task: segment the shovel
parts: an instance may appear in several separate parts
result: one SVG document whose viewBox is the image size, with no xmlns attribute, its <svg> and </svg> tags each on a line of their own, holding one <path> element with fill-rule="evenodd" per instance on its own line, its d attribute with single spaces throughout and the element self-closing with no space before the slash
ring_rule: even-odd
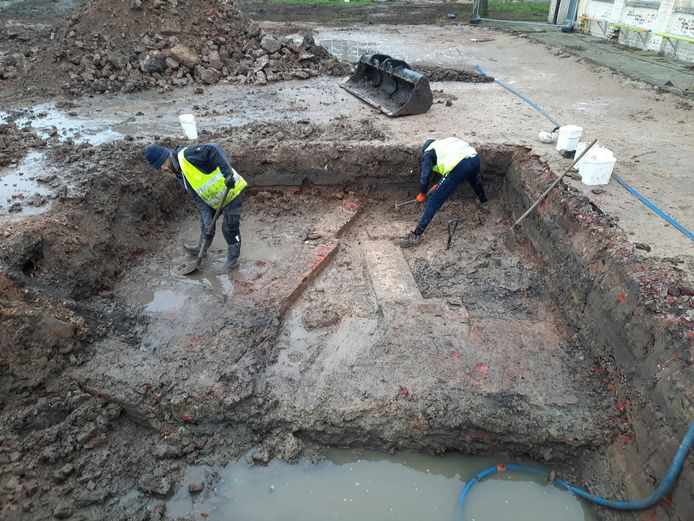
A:
<svg viewBox="0 0 694 521">
<path fill-rule="evenodd" d="M 453 236 L 457 228 L 458 224 L 458 218 L 454 217 L 450 219 L 449 219 L 447 225 L 448 223 L 448 236 L 446 250 L 449 250 L 450 248 Z"/>
<path fill-rule="evenodd" d="M 212 241 L 206 237 L 210 236 L 215 228 L 218 218 L 224 206 L 230 188 L 226 187 L 221 200 L 222 201 L 215 213 L 212 221 L 209 226 L 204 240 L 197 257 L 196 260 L 190 263 L 180 271 L 181 275 L 189 275 L 198 270 L 205 255 Z"/>
<path fill-rule="evenodd" d="M 399 202 L 395 202 L 395 209 L 398 209 L 399 207 L 412 204 L 417 203 L 417 198 L 409 200 Z M 427 193 L 427 197 L 437 188 L 437 184 L 436 184 L 431 187 Z"/>
</svg>

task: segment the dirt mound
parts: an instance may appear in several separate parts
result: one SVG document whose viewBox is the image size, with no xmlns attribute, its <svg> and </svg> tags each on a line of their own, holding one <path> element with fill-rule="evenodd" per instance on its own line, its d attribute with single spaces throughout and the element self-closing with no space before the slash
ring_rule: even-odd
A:
<svg viewBox="0 0 694 521">
<path fill-rule="evenodd" d="M 265 32 L 225 0 L 133 0 L 118 2 L 106 0 L 93 0 L 57 27 L 54 41 L 33 57 L 31 63 L 16 63 L 5 71 L 9 78 L 17 72 L 21 83 L 41 91 L 57 91 L 61 88 L 69 94 L 79 94 L 83 92 L 130 92 L 150 88 L 166 89 L 196 84 L 214 84 L 220 81 L 263 85 L 269 82 L 287 79 L 303 79 L 323 73 L 342 75 L 349 72 L 349 66 L 338 61 L 309 37 L 300 42 L 287 38 L 277 38 Z M 54 78 L 53 84 L 46 85 L 46 77 Z"/>
<path fill-rule="evenodd" d="M 485 74 L 479 72 L 475 70 L 462 70 L 433 67 L 428 67 L 421 69 L 417 68 L 420 72 L 427 73 L 430 81 L 452 81 L 472 83 L 489 83 L 494 81 L 494 78 Z"/>
<path fill-rule="evenodd" d="M 13 123 L 2 123 L 0 126 L 0 167 L 15 165 L 26 155 L 28 149 L 45 146 L 46 142 L 37 136 L 29 127 L 19 128 Z"/>
<path fill-rule="evenodd" d="M 345 118 L 339 118 L 338 121 L 332 122 L 326 125 L 319 125 L 308 120 L 300 120 L 296 122 L 279 122 L 265 123 L 255 122 L 244 126 L 232 127 L 210 133 L 202 132 L 206 140 L 237 146 L 242 145 L 250 145 L 260 142 L 311 141 L 383 141 L 390 137 L 390 132 L 378 123 L 367 119 L 362 119 L 356 122 L 350 121 Z"/>
</svg>

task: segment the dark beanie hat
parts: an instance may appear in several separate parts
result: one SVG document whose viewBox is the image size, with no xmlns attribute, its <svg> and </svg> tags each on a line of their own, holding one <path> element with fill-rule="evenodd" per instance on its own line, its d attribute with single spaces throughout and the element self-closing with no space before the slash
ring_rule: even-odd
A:
<svg viewBox="0 0 694 521">
<path fill-rule="evenodd" d="M 145 157 L 150 164 L 153 168 L 158 169 L 162 166 L 168 157 L 169 153 L 169 149 L 167 148 L 155 145 L 148 145 L 145 150 Z"/>
<path fill-rule="evenodd" d="M 430 139 L 426 140 L 423 146 L 422 152 L 426 151 L 426 150 L 434 141 L 433 139 Z"/>
</svg>

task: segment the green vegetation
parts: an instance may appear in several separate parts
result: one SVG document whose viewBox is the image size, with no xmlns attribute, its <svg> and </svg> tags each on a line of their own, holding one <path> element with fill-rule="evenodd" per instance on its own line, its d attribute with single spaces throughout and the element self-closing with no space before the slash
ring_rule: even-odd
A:
<svg viewBox="0 0 694 521">
<path fill-rule="evenodd" d="M 488 2 L 488 18 L 529 21 L 546 21 L 548 16 L 549 2 L 535 1 L 527 2 L 497 1 Z M 316 5 L 340 7 L 356 7 L 374 4 L 374 0 L 351 0 L 347 3 L 343 0 L 246 0 L 254 2 L 266 2 L 272 4 Z M 462 4 L 450 1 L 452 10 L 458 13 L 459 17 L 468 16 L 471 11 L 472 3 Z M 385 8 L 392 6 L 393 10 L 400 8 L 405 4 L 398 2 L 383 4 Z M 446 22 L 445 15 L 439 21 Z M 448 3 L 444 0 L 441 3 Z"/>
<path fill-rule="evenodd" d="M 311 4 L 323 5 L 342 6 L 348 7 L 351 6 L 358 6 L 369 5 L 373 3 L 373 0 L 350 0 L 348 3 L 343 0 L 266 0 L 270 3 L 293 4 L 300 4 L 304 5 Z"/>
<path fill-rule="evenodd" d="M 489 2 L 488 7 L 489 18 L 529 21 L 547 21 L 549 9 L 549 2 Z"/>
</svg>

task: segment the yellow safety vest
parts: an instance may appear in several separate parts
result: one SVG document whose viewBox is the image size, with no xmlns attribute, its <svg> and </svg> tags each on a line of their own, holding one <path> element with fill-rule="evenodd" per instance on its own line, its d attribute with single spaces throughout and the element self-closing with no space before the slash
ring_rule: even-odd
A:
<svg viewBox="0 0 694 521">
<path fill-rule="evenodd" d="M 209 174 L 202 172 L 187 160 L 184 155 L 185 148 L 178 152 L 178 161 L 186 182 L 191 186 L 204 202 L 216 210 L 219 208 L 225 188 L 225 179 L 219 167 Z M 247 182 L 232 168 L 232 172 L 235 180 L 235 185 L 229 192 L 223 206 L 232 201 L 247 186 Z"/>
<path fill-rule="evenodd" d="M 438 173 L 443 176 L 447 175 L 453 169 L 464 159 L 469 157 L 473 157 L 477 155 L 476 151 L 468 143 L 457 138 L 447 138 L 439 140 L 434 140 L 426 149 L 426 151 L 434 150 L 436 154 L 437 162 L 432 168 L 434 172 Z"/>
</svg>

